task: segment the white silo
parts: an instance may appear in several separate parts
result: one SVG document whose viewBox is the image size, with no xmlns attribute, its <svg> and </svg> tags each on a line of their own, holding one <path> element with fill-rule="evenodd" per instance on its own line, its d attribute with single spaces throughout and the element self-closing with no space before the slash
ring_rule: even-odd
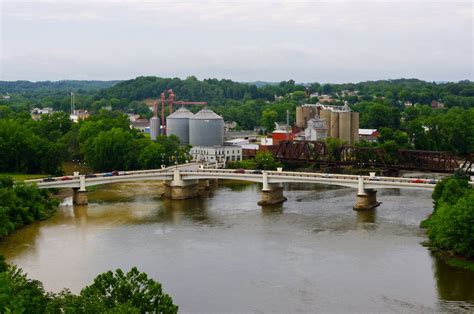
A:
<svg viewBox="0 0 474 314">
<path fill-rule="evenodd" d="M 155 116 L 150 119 L 150 134 L 151 140 L 155 141 L 160 134 L 160 122 L 158 117 Z"/>
<path fill-rule="evenodd" d="M 181 108 L 176 111 L 167 117 L 166 121 L 167 129 L 167 135 L 176 135 L 180 140 L 181 144 L 185 145 L 189 144 L 189 119 L 195 115 L 185 108 Z"/>
<path fill-rule="evenodd" d="M 202 109 L 192 117 L 189 118 L 189 143 L 193 146 L 209 146 L 222 145 L 224 136 L 224 122 L 223 118 L 215 113 L 211 110 L 207 109 Z"/>
</svg>

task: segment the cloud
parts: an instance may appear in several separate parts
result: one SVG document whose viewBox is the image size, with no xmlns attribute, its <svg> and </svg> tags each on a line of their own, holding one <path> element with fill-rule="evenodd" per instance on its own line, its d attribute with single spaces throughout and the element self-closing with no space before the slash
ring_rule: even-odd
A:
<svg viewBox="0 0 474 314">
<path fill-rule="evenodd" d="M 352 81 L 378 78 L 417 77 L 429 80 L 446 80 L 473 79 L 473 10 L 471 2 L 387 1 L 193 1 L 89 0 L 47 0 L 33 1 L 3 0 L 2 5 L 2 34 L 1 79 L 55 79 L 78 78 L 122 79 L 145 74 L 172 76 L 224 77 L 239 80 L 280 80 L 293 78 L 299 81 Z"/>
</svg>

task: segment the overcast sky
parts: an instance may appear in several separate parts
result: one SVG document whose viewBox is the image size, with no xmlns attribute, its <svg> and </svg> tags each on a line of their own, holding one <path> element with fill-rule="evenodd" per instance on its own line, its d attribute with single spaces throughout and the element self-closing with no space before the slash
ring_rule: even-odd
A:
<svg viewBox="0 0 474 314">
<path fill-rule="evenodd" d="M 200 79 L 212 77 L 246 81 L 264 80 L 275 81 L 294 79 L 298 82 L 354 82 L 366 80 L 413 77 L 431 81 L 455 81 L 474 78 L 473 1 L 338 1 L 235 1 L 83 0 L 1 0 L 1 49 L 0 80 L 127 79 L 143 75 L 184 78 L 192 74 Z"/>
</svg>

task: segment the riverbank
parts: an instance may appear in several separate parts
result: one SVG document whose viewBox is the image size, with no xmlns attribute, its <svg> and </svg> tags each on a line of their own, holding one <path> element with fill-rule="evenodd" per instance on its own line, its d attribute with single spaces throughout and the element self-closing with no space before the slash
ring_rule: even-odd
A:
<svg viewBox="0 0 474 314">
<path fill-rule="evenodd" d="M 428 248 L 433 254 L 439 258 L 443 259 L 447 264 L 455 268 L 460 269 L 466 270 L 474 273 L 474 258 L 467 258 L 463 256 L 457 254 L 452 251 L 444 250 L 441 249 L 428 242 L 425 242 L 421 244 Z"/>
</svg>

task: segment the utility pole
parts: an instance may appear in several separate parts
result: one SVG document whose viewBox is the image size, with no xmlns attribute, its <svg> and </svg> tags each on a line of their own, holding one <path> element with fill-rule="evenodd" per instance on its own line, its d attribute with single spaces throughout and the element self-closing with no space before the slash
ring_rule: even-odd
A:
<svg viewBox="0 0 474 314">
<path fill-rule="evenodd" d="M 289 125 L 289 110 L 286 110 L 286 140 L 289 141 L 289 129 L 288 131 Z"/>
<path fill-rule="evenodd" d="M 75 110 L 75 96 L 73 92 L 71 92 L 71 115 L 73 115 Z"/>
</svg>

